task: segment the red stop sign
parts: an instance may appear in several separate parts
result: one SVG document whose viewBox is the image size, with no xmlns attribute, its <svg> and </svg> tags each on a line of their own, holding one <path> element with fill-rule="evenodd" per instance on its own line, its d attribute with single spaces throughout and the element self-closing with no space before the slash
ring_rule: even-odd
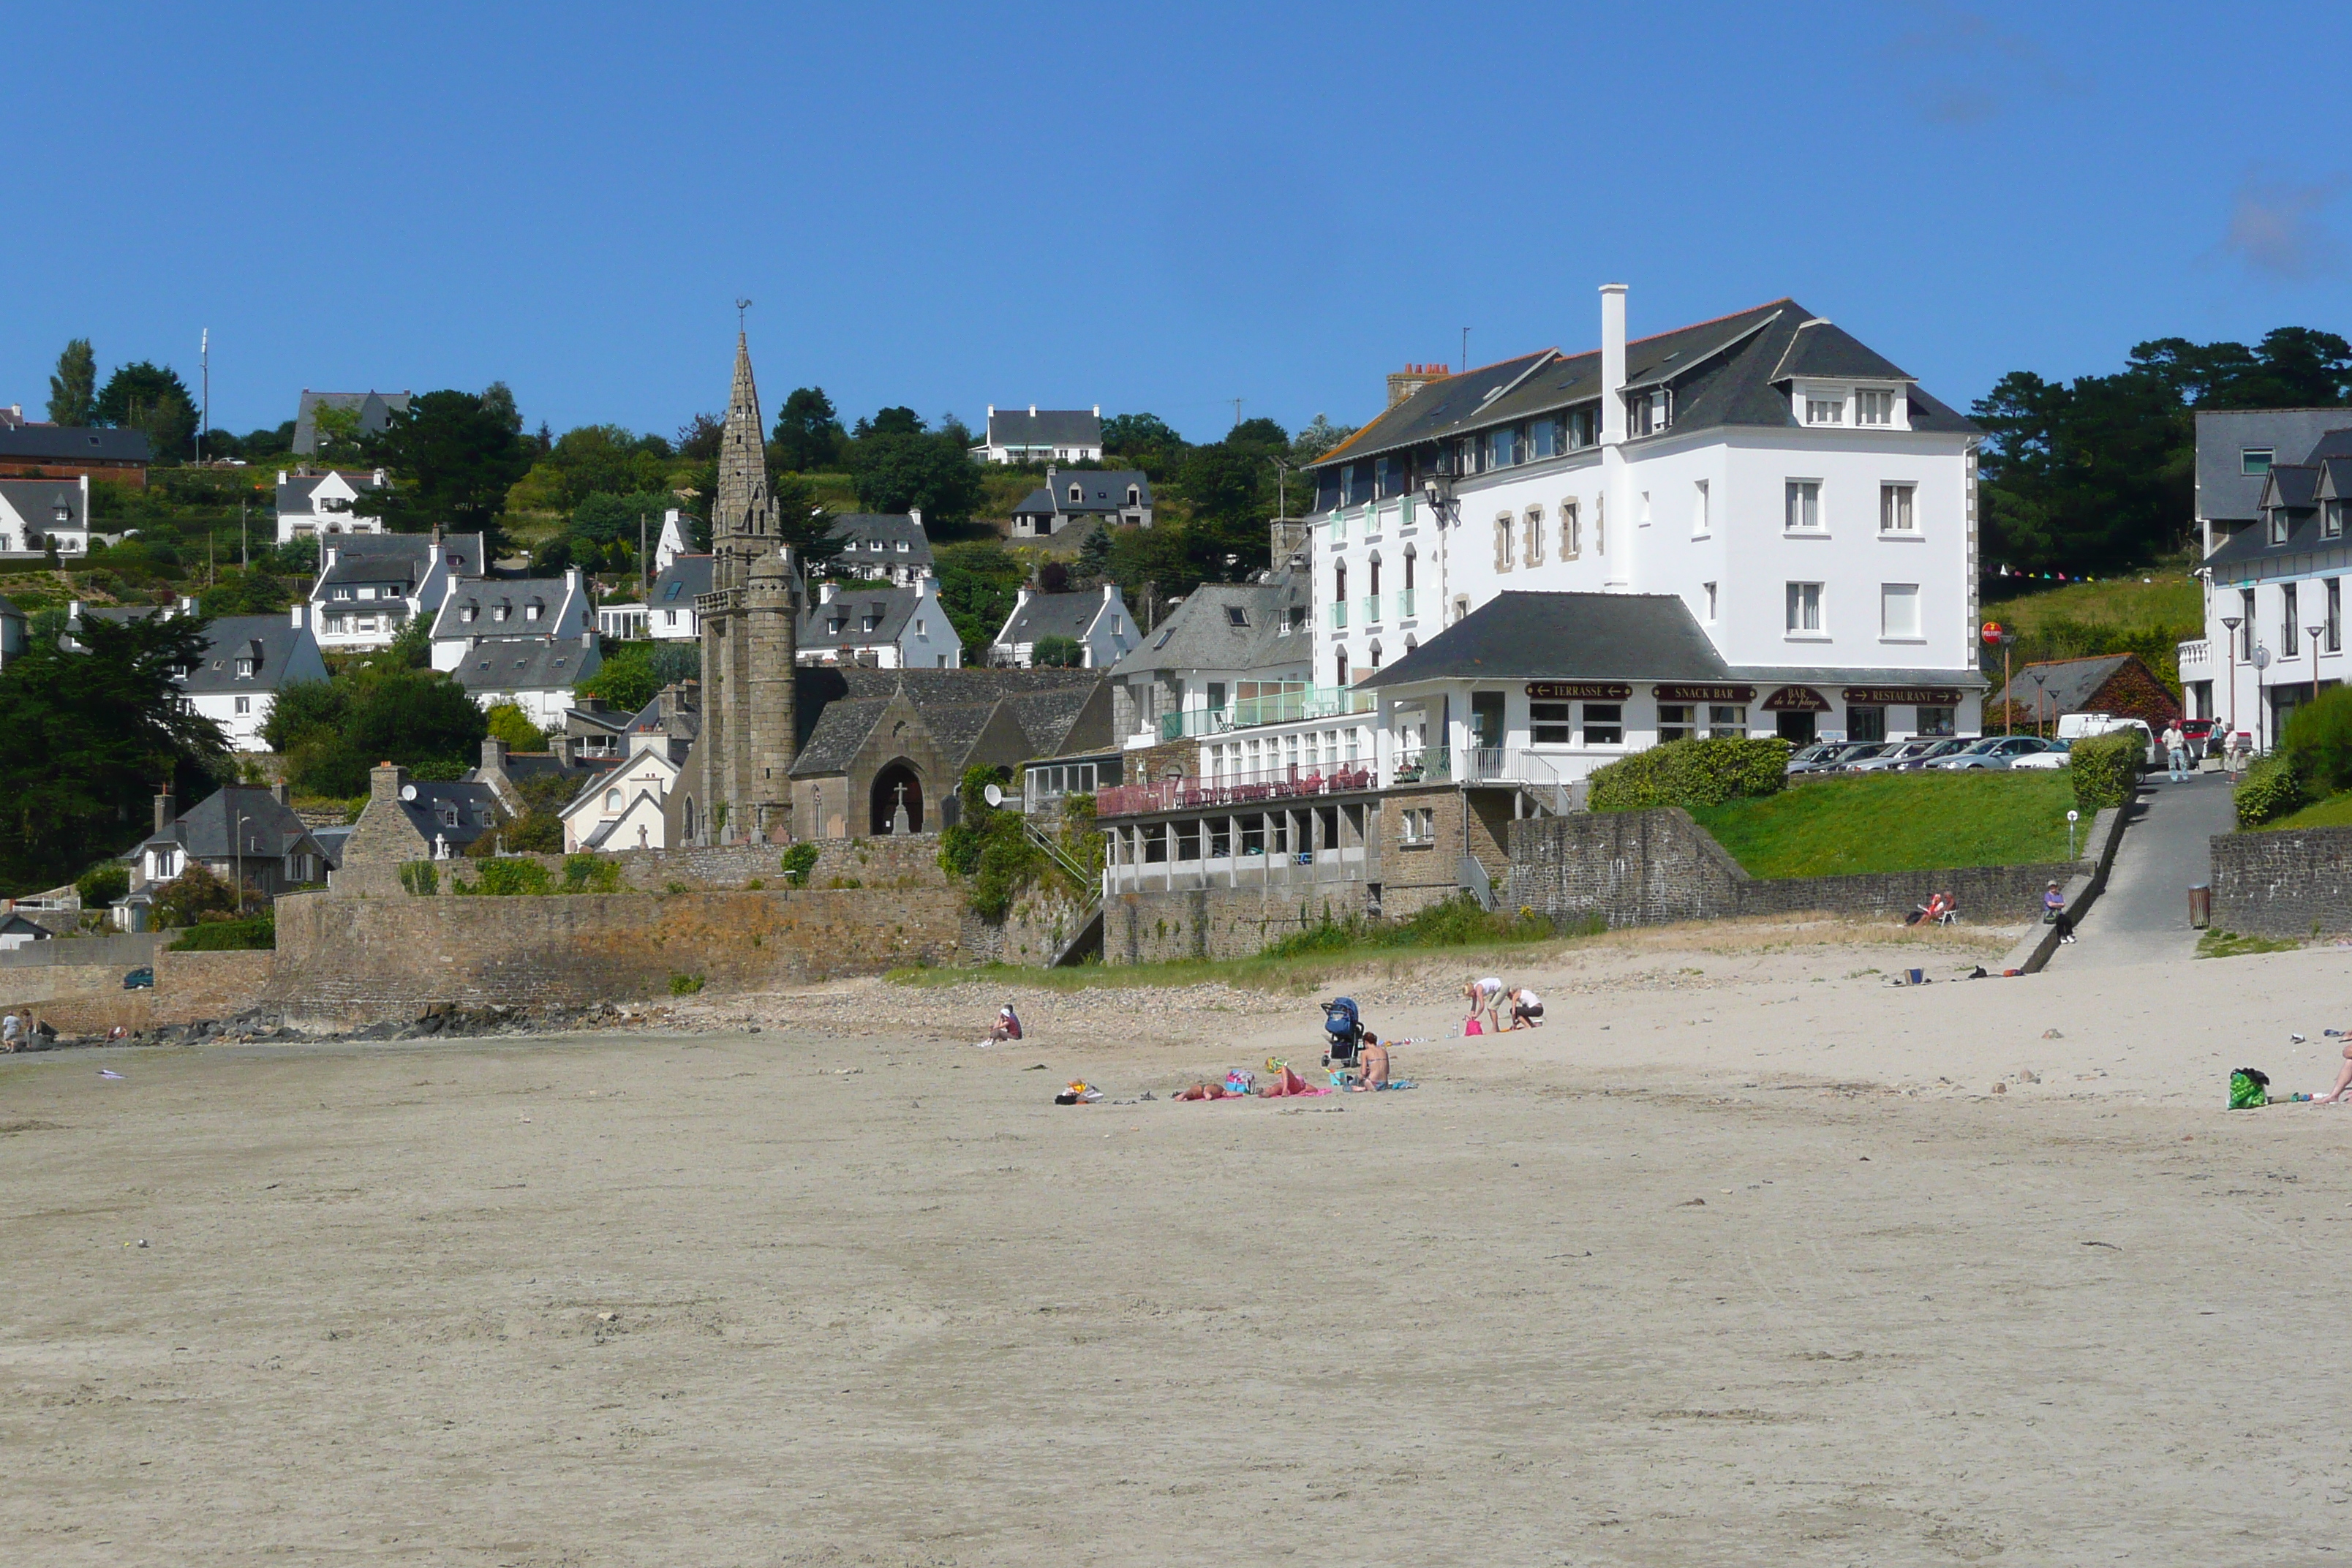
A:
<svg viewBox="0 0 2352 1568">
<path fill-rule="evenodd" d="M 1988 645 L 1993 645 L 1999 642 L 2002 634 L 2002 628 L 1999 622 L 1988 621 L 1981 627 L 1981 640 Z"/>
</svg>

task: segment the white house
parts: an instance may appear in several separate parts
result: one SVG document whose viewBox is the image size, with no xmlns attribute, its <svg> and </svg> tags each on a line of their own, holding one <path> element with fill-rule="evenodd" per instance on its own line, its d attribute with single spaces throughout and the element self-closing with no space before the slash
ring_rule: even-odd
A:
<svg viewBox="0 0 2352 1568">
<path fill-rule="evenodd" d="M 848 585 L 823 582 L 799 618 L 796 629 L 796 661 L 803 666 L 862 664 L 881 668 L 961 668 L 963 646 L 940 602 L 938 578 L 926 574 L 907 587 Z"/>
<path fill-rule="evenodd" d="M 389 489 L 389 478 L 383 469 L 307 471 L 278 471 L 276 488 L 276 542 L 282 546 L 298 539 L 340 534 L 381 534 L 385 531 L 382 516 L 364 513 L 364 497 Z"/>
<path fill-rule="evenodd" d="M 567 853 L 670 847 L 668 799 L 681 774 L 683 763 L 666 744 L 638 745 L 625 762 L 592 779 L 562 812 Z"/>
<path fill-rule="evenodd" d="M 591 627 L 569 640 L 530 636 L 488 637 L 467 646 L 459 663 L 449 673 L 485 710 L 502 702 L 519 707 L 536 727 L 549 731 L 562 731 L 567 711 L 575 704 L 574 687 L 602 668 L 596 632 Z"/>
<path fill-rule="evenodd" d="M 985 438 L 971 449 L 977 460 L 1003 464 L 1031 464 L 1044 462 L 1100 461 L 1103 454 L 1099 405 L 1088 410 L 1040 410 L 1036 405 L 1002 410 L 991 404 L 987 411 Z"/>
<path fill-rule="evenodd" d="M 1114 703 L 1113 734 L 1128 748 L 1140 748 L 1182 738 L 1216 735 L 1238 728 L 1340 711 L 1346 694 L 1313 687 L 1312 574 L 1286 568 L 1248 584 L 1201 584 L 1110 669 Z"/>
<path fill-rule="evenodd" d="M 695 604 L 699 596 L 711 591 L 713 556 L 707 553 L 677 556 L 651 584 L 647 606 L 647 635 L 654 640 L 698 641 L 699 630 Z"/>
<path fill-rule="evenodd" d="M 412 617 L 436 614 L 455 582 L 486 575 L 483 535 L 442 535 L 437 530 L 430 534 L 344 534 L 322 540 L 320 571 L 310 595 L 319 644 L 324 650 L 368 650 L 386 647 Z"/>
<path fill-rule="evenodd" d="M 1081 469 L 1065 470 L 1049 466 L 1045 482 L 1013 509 L 1010 532 L 1014 539 L 1052 537 L 1078 523 L 1100 520 L 1107 529 L 1123 526 L 1152 527 L 1153 505 L 1150 478 L 1140 470 Z"/>
<path fill-rule="evenodd" d="M 2260 751 L 2273 751 L 2294 708 L 2346 679 L 2344 585 L 2352 567 L 2352 408 L 2200 412 L 2197 416 L 2197 510 L 2204 545 L 2205 637 L 2179 646 L 2179 672 L 2190 717 L 2218 719 Z"/>
<path fill-rule="evenodd" d="M 85 475 L 68 479 L 0 479 L 0 553 L 44 553 L 52 545 L 59 555 L 85 555 L 89 548 L 89 479 Z"/>
<path fill-rule="evenodd" d="M 680 510 L 673 508 L 666 510 L 659 536 L 653 545 L 651 567 L 656 574 L 666 572 L 679 556 L 692 552 L 691 531 L 695 520 Z"/>
<path fill-rule="evenodd" d="M 906 514 L 845 514 L 835 518 L 827 532 L 843 546 L 827 566 L 838 573 L 908 586 L 933 572 L 933 556 L 919 509 Z"/>
<path fill-rule="evenodd" d="M 1704 732 L 1869 739 L 1975 731 L 1985 685 L 1976 665 L 1975 427 L 1891 362 L 1789 299 L 1629 343 L 1622 285 L 1602 289 L 1602 348 L 1570 357 L 1550 349 L 1417 384 L 1313 468 L 1318 490 L 1310 519 L 1318 678 L 1343 688 L 1380 678 L 1381 749 L 1444 747 L 1461 766 L 1511 767 L 1565 780 L 1663 739 Z M 1455 640 L 1462 645 L 1541 635 L 1555 647 L 1512 648 L 1512 675 L 1481 679 L 1457 648 L 1415 664 L 1417 651 L 1505 596 L 1574 595 L 1545 607 L 1520 604 Z M 1596 595 L 1628 595 L 1644 605 L 1610 611 Z M 1619 641 L 1598 655 L 1585 622 Z"/>
<path fill-rule="evenodd" d="M 578 569 L 567 569 L 561 578 L 467 579 L 453 583 L 436 612 L 432 632 L 431 665 L 444 672 L 457 669 L 470 647 L 487 639 L 537 636 L 576 647 L 583 633 L 597 629 L 597 621 L 588 587 Z"/>
<path fill-rule="evenodd" d="M 286 686 L 303 681 L 325 681 L 330 678 L 310 625 L 309 605 L 296 605 L 285 614 L 218 617 L 207 629 L 208 645 L 203 658 L 178 677 L 177 683 L 192 709 L 220 724 L 234 752 L 264 752 L 271 750 L 260 733 L 276 694 Z M 68 629 L 70 634 L 87 619 L 125 620 L 151 616 L 193 616 L 198 613 L 196 600 L 184 597 L 176 605 L 158 607 L 94 607 L 75 601 L 68 606 Z"/>
<path fill-rule="evenodd" d="M 1117 585 L 1106 584 L 1099 592 L 1039 593 L 1024 584 L 1019 591 L 1014 607 L 990 647 L 990 663 L 1024 668 L 1033 667 L 1036 642 L 1046 637 L 1068 637 L 1082 645 L 1084 668 L 1109 670 L 1135 646 L 1137 629 L 1128 614 Z"/>
</svg>

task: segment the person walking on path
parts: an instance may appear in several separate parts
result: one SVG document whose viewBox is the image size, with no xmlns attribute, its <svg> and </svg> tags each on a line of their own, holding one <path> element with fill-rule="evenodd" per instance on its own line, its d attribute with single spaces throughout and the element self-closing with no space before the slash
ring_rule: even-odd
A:
<svg viewBox="0 0 2352 1568">
<path fill-rule="evenodd" d="M 0 1018 L 0 1048 L 12 1055 L 23 1049 L 22 1033 L 23 1022 L 16 1012 L 12 1010 Z"/>
<path fill-rule="evenodd" d="M 2186 782 L 2188 774 L 2187 738 L 2177 720 L 2169 721 L 2162 738 L 2162 742 L 2168 755 L 2169 782 L 2177 784 Z"/>
</svg>

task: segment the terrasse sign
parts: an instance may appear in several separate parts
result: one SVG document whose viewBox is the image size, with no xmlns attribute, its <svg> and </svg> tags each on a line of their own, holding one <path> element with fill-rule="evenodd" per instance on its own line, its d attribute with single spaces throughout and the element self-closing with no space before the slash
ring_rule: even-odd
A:
<svg viewBox="0 0 2352 1568">
<path fill-rule="evenodd" d="M 1575 700 L 1622 701 L 1631 698 L 1633 689 L 1630 684 L 1614 682 L 1550 681 L 1527 683 L 1525 690 L 1528 698 L 1543 700 Z"/>
</svg>

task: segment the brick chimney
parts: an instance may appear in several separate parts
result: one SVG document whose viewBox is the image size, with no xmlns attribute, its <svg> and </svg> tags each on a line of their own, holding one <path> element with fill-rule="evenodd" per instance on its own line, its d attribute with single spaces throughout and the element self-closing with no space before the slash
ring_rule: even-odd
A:
<svg viewBox="0 0 2352 1568">
<path fill-rule="evenodd" d="M 1451 373 L 1445 365 L 1433 363 L 1408 363 L 1401 371 L 1390 374 L 1387 378 L 1388 408 L 1394 407 L 1433 381 L 1444 379 Z"/>
</svg>

